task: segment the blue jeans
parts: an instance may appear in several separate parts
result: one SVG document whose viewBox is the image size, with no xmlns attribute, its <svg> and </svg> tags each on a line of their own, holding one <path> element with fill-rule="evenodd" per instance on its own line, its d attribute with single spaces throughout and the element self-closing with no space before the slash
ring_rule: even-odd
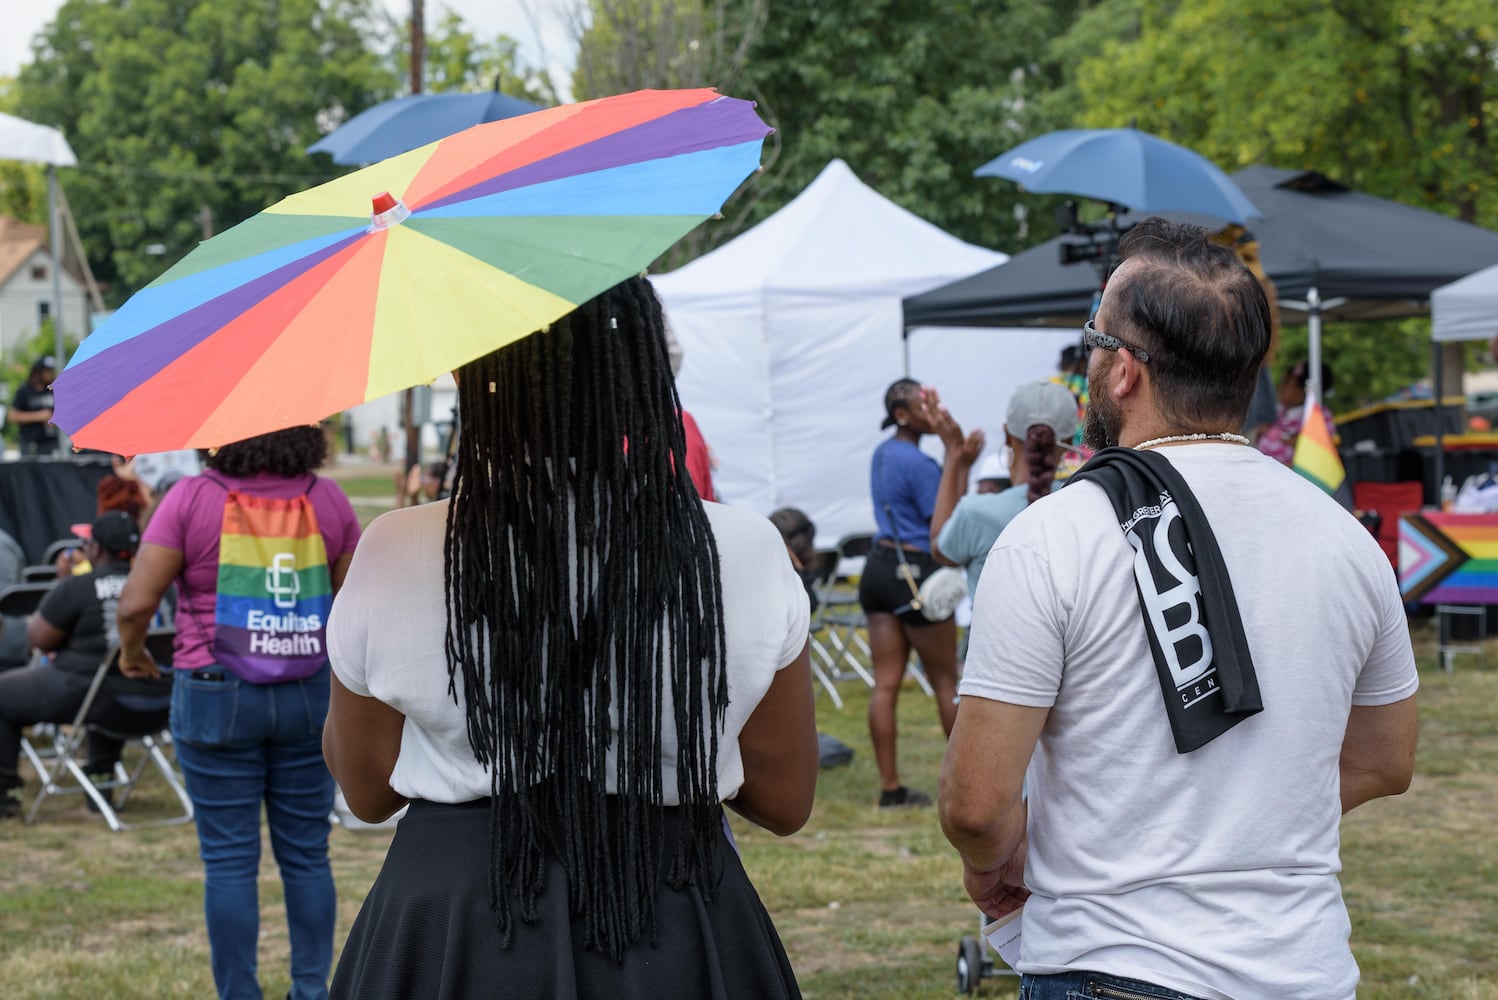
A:
<svg viewBox="0 0 1498 1000">
<path fill-rule="evenodd" d="M 321 736 L 329 699 L 329 667 L 324 668 L 306 680 L 267 685 L 248 684 L 218 667 L 177 673 L 172 692 L 171 729 L 188 791 L 194 805 L 201 856 L 205 866 L 205 909 L 214 978 L 221 1000 L 260 1000 L 262 994 L 257 980 L 258 896 L 261 802 L 265 806 L 273 852 L 281 873 L 289 928 L 292 1000 L 321 1000 L 327 996 L 336 914 L 335 890 L 328 857 L 329 820 L 335 786 L 322 758 Z"/>
<path fill-rule="evenodd" d="M 1042 976 L 1023 975 L 1021 981 L 1020 1000 L 1085 1000 L 1090 997 L 1105 1000 L 1200 1000 L 1200 998 L 1142 981 L 1094 972 L 1074 972 Z"/>
</svg>

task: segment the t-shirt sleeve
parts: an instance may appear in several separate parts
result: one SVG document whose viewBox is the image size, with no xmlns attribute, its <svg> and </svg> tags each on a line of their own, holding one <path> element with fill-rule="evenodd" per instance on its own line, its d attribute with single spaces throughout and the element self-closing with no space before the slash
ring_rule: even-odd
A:
<svg viewBox="0 0 1498 1000">
<path fill-rule="evenodd" d="M 150 519 L 142 536 L 142 542 L 152 544 L 179 552 L 185 552 L 189 505 L 200 489 L 200 483 L 194 479 L 187 479 L 178 483 L 163 497 Z"/>
<path fill-rule="evenodd" d="M 810 607 L 805 586 L 789 559 L 785 557 L 780 574 L 780 584 L 785 610 L 785 636 L 776 669 L 790 664 L 803 650 L 807 643 L 809 631 Z"/>
<path fill-rule="evenodd" d="M 1382 573 L 1380 628 L 1372 649 L 1355 683 L 1352 704 L 1360 706 L 1377 706 L 1395 703 L 1413 695 L 1418 688 L 1418 676 L 1406 616 L 1399 596 L 1397 582 L 1392 574 Z"/>
<path fill-rule="evenodd" d="M 976 520 L 972 515 L 972 509 L 963 498 L 956 506 L 952 514 L 943 526 L 938 536 L 938 546 L 942 554 L 950 561 L 966 565 L 984 553 L 979 551 L 981 544 Z"/>
<path fill-rule="evenodd" d="M 370 697 L 367 675 L 368 657 L 367 641 L 370 617 L 369 596 L 373 590 L 371 577 L 378 574 L 367 551 L 371 547 L 367 545 L 356 550 L 347 575 L 333 602 L 327 627 L 328 654 L 331 667 L 340 682 L 353 694 Z"/>
<path fill-rule="evenodd" d="M 1030 707 L 1051 707 L 1060 688 L 1064 655 L 1065 620 L 1046 559 L 1038 551 L 1018 545 L 1000 544 L 989 555 L 974 598 L 974 606 L 984 610 L 974 617 L 959 693 Z"/>
<path fill-rule="evenodd" d="M 38 608 L 38 613 L 42 619 L 55 628 L 70 633 L 78 623 L 86 604 L 86 588 L 92 588 L 92 577 L 74 576 L 62 581 L 46 594 Z"/>
<path fill-rule="evenodd" d="M 320 527 L 326 517 L 330 523 L 323 529 L 328 548 L 327 555 L 330 562 L 355 551 L 361 531 L 357 516 L 347 496 L 335 481 L 319 477 L 320 496 L 317 511 Z"/>
</svg>

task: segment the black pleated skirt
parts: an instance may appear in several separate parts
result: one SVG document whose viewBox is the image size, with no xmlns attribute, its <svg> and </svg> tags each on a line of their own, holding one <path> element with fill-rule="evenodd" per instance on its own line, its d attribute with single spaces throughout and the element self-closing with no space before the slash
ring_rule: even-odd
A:
<svg viewBox="0 0 1498 1000">
<path fill-rule="evenodd" d="M 582 924 L 571 920 L 566 875 L 559 861 L 551 860 L 536 922 L 524 923 L 515 916 L 510 946 L 502 949 L 487 893 L 489 810 L 487 800 L 451 806 L 417 801 L 401 821 L 383 867 L 352 928 L 333 980 L 331 997 L 358 1000 L 460 1000 L 491 997 L 509 1000 L 613 1000 L 788 1000 L 801 996 L 777 933 L 726 835 L 720 849 L 723 878 L 711 903 L 692 886 L 678 891 L 662 884 L 656 891 L 657 943 L 642 938 L 616 964 L 609 956 L 582 947 Z M 668 850 L 676 833 L 675 817 L 668 810 L 666 836 Z"/>
</svg>

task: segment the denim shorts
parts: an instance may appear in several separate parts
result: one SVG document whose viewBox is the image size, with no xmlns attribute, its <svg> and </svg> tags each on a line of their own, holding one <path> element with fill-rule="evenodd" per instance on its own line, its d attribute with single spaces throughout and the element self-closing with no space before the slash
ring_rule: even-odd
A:
<svg viewBox="0 0 1498 1000">
<path fill-rule="evenodd" d="M 1037 976 L 1024 975 L 1021 982 L 1020 1000 L 1201 1000 L 1201 998 L 1143 981 L 1095 972 L 1086 971 Z"/>
</svg>

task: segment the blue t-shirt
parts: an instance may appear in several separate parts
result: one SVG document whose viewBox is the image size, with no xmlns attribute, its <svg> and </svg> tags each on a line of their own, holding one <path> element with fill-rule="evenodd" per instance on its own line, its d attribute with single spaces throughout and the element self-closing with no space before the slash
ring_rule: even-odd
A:
<svg viewBox="0 0 1498 1000">
<path fill-rule="evenodd" d="M 994 494 L 970 494 L 961 499 L 939 533 L 938 544 L 940 551 L 948 560 L 966 566 L 970 596 L 976 594 L 978 581 L 991 549 L 1008 523 L 1027 507 L 1028 485 L 1021 484 Z"/>
<path fill-rule="evenodd" d="M 892 437 L 876 447 L 871 464 L 871 492 L 877 529 L 875 540 L 890 539 L 923 551 L 930 550 L 930 527 L 941 478 L 941 467 L 913 443 Z M 887 505 L 893 517 L 893 527 L 885 509 Z"/>
</svg>

